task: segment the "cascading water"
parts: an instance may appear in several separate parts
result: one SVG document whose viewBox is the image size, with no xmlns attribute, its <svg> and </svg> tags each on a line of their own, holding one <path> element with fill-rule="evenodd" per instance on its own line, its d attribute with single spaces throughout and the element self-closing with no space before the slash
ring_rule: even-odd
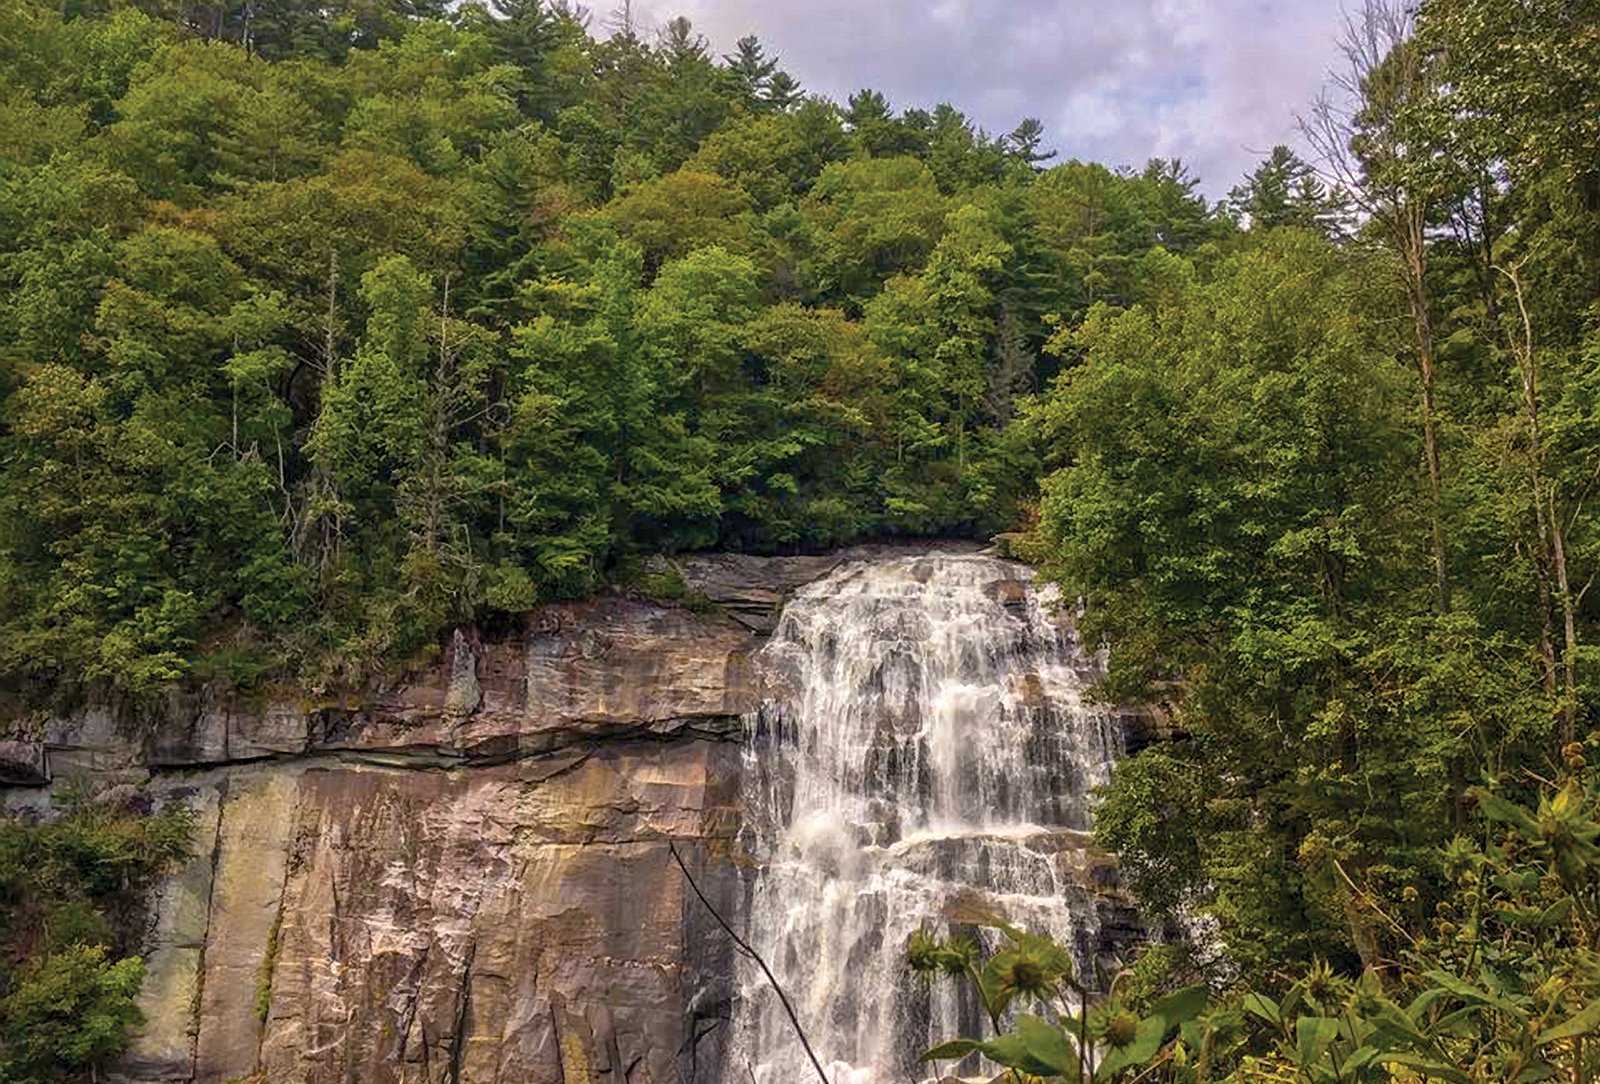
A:
<svg viewBox="0 0 1600 1084">
<path fill-rule="evenodd" d="M 921 925 L 944 926 L 978 910 L 997 912 L 1092 957 L 1097 937 L 1095 899 L 1083 867 L 1092 789 L 1105 781 L 1123 742 L 1120 717 L 1081 701 L 1100 664 L 1077 647 L 1024 566 L 986 556 L 933 553 L 846 565 L 797 593 L 762 657 L 775 693 L 748 721 L 745 770 L 748 846 L 757 862 L 747 916 L 748 939 L 779 975 L 834 1084 L 902 1084 L 928 1076 L 916 1056 L 935 1040 L 976 1032 L 975 1006 L 962 1003 L 952 983 L 927 985 L 908 972 L 904 956 L 908 936 Z M 800 1084 L 816 1078 L 777 1000 L 753 963 L 745 962 L 725 1084 Z"/>
</svg>

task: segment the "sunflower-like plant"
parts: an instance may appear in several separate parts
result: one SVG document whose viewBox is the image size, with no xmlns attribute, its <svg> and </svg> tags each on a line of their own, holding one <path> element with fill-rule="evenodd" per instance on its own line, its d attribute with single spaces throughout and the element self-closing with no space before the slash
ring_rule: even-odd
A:
<svg viewBox="0 0 1600 1084">
<path fill-rule="evenodd" d="M 1404 907 L 1419 911 L 1420 892 L 1402 890 L 1400 909 L 1376 912 L 1410 944 L 1397 961 L 1354 978 L 1341 976 L 1319 961 L 1277 1001 L 1259 992 L 1246 992 L 1242 1005 L 1252 1036 L 1252 1072 L 1269 1063 L 1310 1084 L 1387 1084 L 1395 1080 L 1449 1081 L 1453 1084 L 1520 1084 L 1551 1080 L 1590 1084 L 1600 1079 L 1600 843 L 1600 774 L 1588 771 L 1585 746 L 1573 742 L 1561 751 L 1569 776 L 1540 786 L 1536 794 L 1506 794 L 1480 788 L 1471 791 L 1482 818 L 1478 837 L 1460 836 L 1441 851 L 1439 864 L 1450 891 L 1433 906 L 1431 920 L 1415 912 L 1408 927 Z"/>
<path fill-rule="evenodd" d="M 985 957 L 977 942 L 967 937 L 941 940 L 922 929 L 913 934 L 906 948 L 911 969 L 929 979 L 963 977 L 975 992 L 995 1032 L 991 1039 L 960 1038 L 940 1043 L 923 1054 L 923 1061 L 960 1060 L 977 1053 L 1006 1068 L 1010 1081 L 1114 1082 L 1135 1079 L 1147 1068 L 1170 1057 L 1177 1030 L 1200 1013 L 1208 998 L 1204 985 L 1188 987 L 1155 1002 L 1147 1014 L 1136 1013 L 1115 993 L 1095 1006 L 1085 986 L 1078 981 L 1072 953 L 1050 938 L 998 921 L 984 923 L 1001 934 L 1001 944 Z"/>
</svg>

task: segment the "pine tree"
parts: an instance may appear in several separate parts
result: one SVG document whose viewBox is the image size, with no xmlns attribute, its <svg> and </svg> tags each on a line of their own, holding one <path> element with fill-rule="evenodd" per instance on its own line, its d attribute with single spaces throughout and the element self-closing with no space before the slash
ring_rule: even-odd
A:
<svg viewBox="0 0 1600 1084">
<path fill-rule="evenodd" d="M 1017 126 L 1003 141 L 1008 153 L 1025 164 L 1036 169 L 1041 168 L 1039 164 L 1055 158 L 1058 152 L 1054 150 L 1041 151 L 1044 134 L 1043 124 L 1036 118 L 1029 117 L 1023 119 Z"/>
<path fill-rule="evenodd" d="M 778 69 L 777 57 L 767 58 L 758 38 L 752 35 L 738 39 L 735 54 L 724 54 L 723 59 L 743 90 L 748 101 L 753 104 L 764 102 L 769 81 Z"/>
</svg>

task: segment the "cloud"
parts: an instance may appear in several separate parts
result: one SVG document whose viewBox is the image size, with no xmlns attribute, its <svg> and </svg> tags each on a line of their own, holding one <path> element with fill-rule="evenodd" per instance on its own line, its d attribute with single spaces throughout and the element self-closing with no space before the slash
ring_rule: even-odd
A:
<svg viewBox="0 0 1600 1084">
<path fill-rule="evenodd" d="M 951 102 L 993 133 L 1009 131 L 1023 116 L 1038 116 L 1046 125 L 1048 142 L 1063 155 L 1136 166 L 1153 156 L 1181 157 L 1201 178 L 1208 195 L 1219 197 L 1277 142 L 1297 143 L 1295 120 L 1319 89 L 1335 56 L 1340 7 L 1323 0 L 917 0 L 635 0 L 635 14 L 656 25 L 677 14 L 688 16 L 719 52 L 728 52 L 739 37 L 754 33 L 807 88 L 840 100 L 862 86 L 882 90 L 898 108 Z"/>
</svg>

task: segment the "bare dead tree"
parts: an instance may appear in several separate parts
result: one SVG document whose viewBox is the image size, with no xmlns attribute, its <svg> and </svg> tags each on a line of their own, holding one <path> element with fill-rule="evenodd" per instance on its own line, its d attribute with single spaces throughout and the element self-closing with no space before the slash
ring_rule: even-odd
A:
<svg viewBox="0 0 1600 1084">
<path fill-rule="evenodd" d="M 604 22 L 605 29 L 615 36 L 627 40 L 638 39 L 639 24 L 634 11 L 633 0 L 621 0 Z"/>
<path fill-rule="evenodd" d="M 304 559 L 315 535 L 317 569 L 325 574 L 336 559 L 342 547 L 344 532 L 341 496 L 330 473 L 319 459 L 313 456 L 311 473 L 306 485 L 302 508 L 291 516 L 290 535 L 295 552 Z M 340 328 L 338 316 L 339 267 L 337 250 L 329 249 L 326 287 L 327 304 L 320 363 L 315 366 L 319 376 L 319 403 L 326 403 L 329 391 L 338 383 L 338 344 Z"/>
<path fill-rule="evenodd" d="M 557 18 L 567 20 L 586 30 L 592 19 L 592 12 L 588 7 L 573 0 L 548 0 L 546 7 L 549 12 Z"/>
<path fill-rule="evenodd" d="M 451 314 L 451 277 L 447 274 L 443 279 L 437 338 L 438 358 L 427 380 L 427 438 L 418 469 L 401 483 L 395 499 L 414 551 L 426 554 L 428 562 L 455 572 L 454 604 L 465 613 L 475 593 L 481 568 L 473 553 L 468 524 L 456 514 L 466 494 L 451 462 L 452 443 L 464 426 L 498 420 L 501 412 L 484 394 L 482 365 L 471 356 L 482 344 L 474 341 L 472 325 L 459 323 Z"/>
<path fill-rule="evenodd" d="M 1527 432 L 1530 477 L 1536 520 L 1541 535 L 1542 559 L 1550 568 L 1540 579 L 1553 575 L 1554 584 L 1540 584 L 1543 589 L 1555 593 L 1563 617 L 1562 692 L 1560 699 L 1561 742 L 1563 747 L 1575 740 L 1577 696 L 1576 685 L 1577 630 L 1576 625 L 1577 600 L 1571 588 L 1566 557 L 1567 528 L 1563 524 L 1557 500 L 1558 486 L 1545 467 L 1546 452 L 1540 414 L 1539 362 L 1520 263 L 1496 268 L 1511 284 L 1521 331 L 1507 338 L 1519 371 Z"/>
</svg>

